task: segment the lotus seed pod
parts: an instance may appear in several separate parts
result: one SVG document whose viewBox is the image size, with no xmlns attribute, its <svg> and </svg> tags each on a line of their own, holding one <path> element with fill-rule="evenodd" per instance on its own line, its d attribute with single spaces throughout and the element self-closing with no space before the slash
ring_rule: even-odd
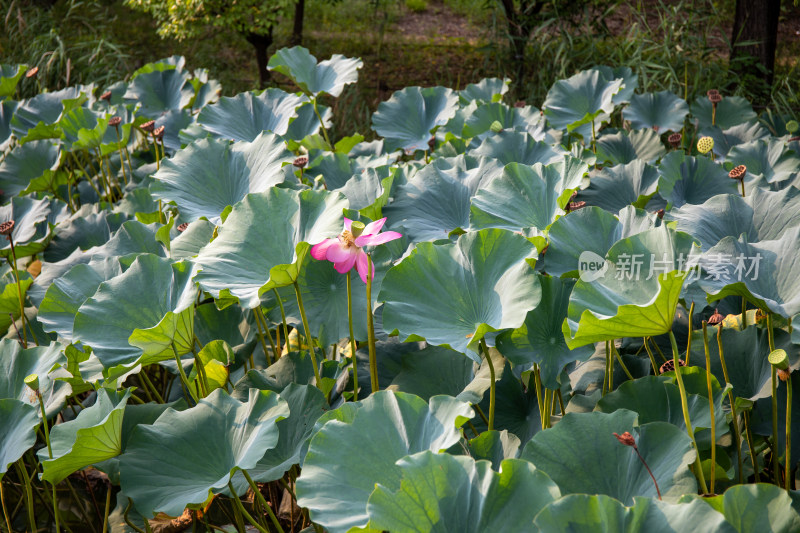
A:
<svg viewBox="0 0 800 533">
<path fill-rule="evenodd" d="M 729 172 L 729 178 L 739 180 L 744 178 L 747 169 L 745 165 L 738 165 Z"/>
<path fill-rule="evenodd" d="M 495 133 L 498 133 L 503 131 L 503 127 L 501 123 L 495 119 L 490 126 L 490 130 Z"/>
<path fill-rule="evenodd" d="M 631 446 L 635 447 L 636 445 L 634 437 L 627 431 L 620 435 L 615 432 L 613 434 L 622 445 Z"/>
<path fill-rule="evenodd" d="M 189 223 L 184 222 L 177 226 L 177 230 L 182 233 L 183 232 L 188 228 L 189 224 Z"/>
<path fill-rule="evenodd" d="M 723 322 L 724 318 L 724 316 L 715 309 L 714 314 L 712 314 L 709 318 L 707 322 L 708 325 L 717 325 Z"/>
<path fill-rule="evenodd" d="M 39 71 L 39 67 L 37 66 L 27 71 L 25 75 L 26 78 L 32 78 L 36 76 Z"/>
<path fill-rule="evenodd" d="M 143 131 L 148 132 L 152 132 L 155 128 L 155 122 L 153 119 L 142 124 L 141 125 L 140 127 Z"/>
<path fill-rule="evenodd" d="M 0 235 L 9 236 L 12 232 L 15 225 L 15 220 L 9 220 L 0 224 Z"/>
<path fill-rule="evenodd" d="M 163 139 L 163 138 L 165 131 L 165 126 L 163 125 L 156 128 L 153 131 L 153 135 L 155 138 L 159 140 Z"/>
<path fill-rule="evenodd" d="M 715 105 L 722 101 L 722 97 L 723 96 L 718 93 L 710 95 L 709 94 L 708 98 L 714 106 Z"/>
<path fill-rule="evenodd" d="M 720 92 L 716 89 L 711 89 L 707 91 L 707 95 L 710 99 L 711 96 L 716 94 L 717 96 L 719 93 Z"/>
<path fill-rule="evenodd" d="M 679 133 L 673 133 L 668 137 L 668 141 L 671 145 L 674 148 L 678 148 L 682 139 L 682 135 Z"/>
<path fill-rule="evenodd" d="M 568 203 L 566 211 L 569 212 L 575 211 L 582 208 L 586 206 L 586 202 L 584 201 L 579 201 L 575 202 L 570 202 Z"/>
<path fill-rule="evenodd" d="M 24 378 L 24 383 L 33 390 L 38 392 L 39 388 L 39 379 L 38 375 L 34 373 L 35 374 L 31 374 Z"/>
<path fill-rule="evenodd" d="M 795 120 L 789 120 L 785 125 L 787 132 L 791 134 L 795 132 L 799 129 L 800 129 L 800 124 Z"/>
<path fill-rule="evenodd" d="M 706 154 L 712 150 L 714 146 L 714 141 L 712 137 L 705 136 L 707 137 L 702 137 L 698 140 L 697 144 L 697 148 L 698 152 L 702 154 Z"/>
<path fill-rule="evenodd" d="M 112 94 L 113 93 L 109 90 L 110 91 L 105 91 L 100 97 L 101 100 L 110 101 Z"/>
<path fill-rule="evenodd" d="M 781 349 L 776 349 L 771 352 L 768 356 L 768 360 L 771 365 L 777 369 L 786 370 L 789 368 L 788 359 L 788 355 L 785 350 Z"/>
<path fill-rule="evenodd" d="M 304 168 L 308 163 L 308 157 L 304 155 L 296 158 L 293 162 L 293 166 L 300 168 Z"/>
<path fill-rule="evenodd" d="M 111 126 L 118 127 L 122 120 L 121 117 L 115 116 L 111 118 L 110 117 L 108 124 Z"/>
<path fill-rule="evenodd" d="M 663 373 L 673 371 L 675 370 L 674 363 L 673 359 L 670 359 L 660 366 L 659 372 L 663 374 Z M 683 367 L 687 366 L 684 360 L 679 359 L 679 366 Z"/>
</svg>

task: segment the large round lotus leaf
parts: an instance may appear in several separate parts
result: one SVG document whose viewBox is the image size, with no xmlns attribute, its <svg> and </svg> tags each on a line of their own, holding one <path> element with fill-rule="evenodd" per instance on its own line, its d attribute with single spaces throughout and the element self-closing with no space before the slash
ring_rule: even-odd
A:
<svg viewBox="0 0 800 533">
<path fill-rule="evenodd" d="M 21 458 L 27 450 L 31 448 L 37 442 L 36 429 L 39 425 L 40 421 L 38 408 L 15 399 L 3 398 L 0 402 L 0 481 L 12 464 Z"/>
<path fill-rule="evenodd" d="M 461 104 L 465 105 L 471 102 L 484 103 L 499 102 L 504 94 L 509 90 L 510 79 L 490 78 L 485 78 L 477 83 L 468 84 L 465 89 L 458 92 Z"/>
<path fill-rule="evenodd" d="M 386 166 L 376 168 L 367 168 L 350 178 L 345 185 L 338 190 L 348 198 L 350 205 L 350 209 L 358 211 L 374 220 L 382 218 L 382 208 L 388 200 L 392 189 L 393 177 L 391 176 L 392 170 Z"/>
<path fill-rule="evenodd" d="M 201 127 L 215 135 L 235 141 L 253 141 L 263 131 L 268 131 L 282 136 L 286 133 L 291 119 L 296 115 L 295 110 L 303 101 L 299 95 L 287 93 L 279 89 L 271 88 L 258 94 L 254 92 L 245 92 L 232 97 L 221 98 L 217 103 L 205 106 L 199 113 L 197 120 Z"/>
<path fill-rule="evenodd" d="M 542 125 L 543 120 L 538 109 L 531 106 L 527 106 L 520 108 L 508 106 L 499 102 L 479 105 L 466 119 L 460 136 L 466 139 L 474 137 L 482 138 L 491 133 L 492 126 L 496 122 L 500 124 L 503 129 L 535 130 Z"/>
<path fill-rule="evenodd" d="M 0 151 L 5 152 L 12 140 L 11 120 L 17 108 L 18 102 L 7 99 L 0 102 Z"/>
<path fill-rule="evenodd" d="M 136 509 L 146 518 L 157 512 L 163 512 L 171 516 L 178 516 L 188 504 L 202 504 L 211 495 L 225 489 L 236 469 L 247 470 L 254 467 L 266 451 L 276 446 L 280 431 L 275 423 L 289 415 L 289 405 L 274 392 L 251 389 L 247 402 L 238 402 L 221 389 L 217 389 L 191 409 L 179 412 L 169 408 L 151 425 L 139 425 L 134 431 L 120 460 L 121 485 L 126 494 L 134 501 Z"/>
<path fill-rule="evenodd" d="M 372 127 L 378 135 L 384 137 L 388 152 L 398 149 L 411 150 L 430 150 L 428 143 L 431 138 L 433 129 L 446 123 L 456 113 L 458 97 L 453 90 L 442 87 L 421 88 L 417 87 L 408 87 L 394 93 L 388 101 L 381 102 L 372 117 Z"/>
<path fill-rule="evenodd" d="M 46 198 L 39 200 L 29 197 L 21 197 L 17 196 L 12 198 L 10 202 L 0 207 L 0 222 L 14 220 L 15 224 L 11 234 L 14 244 L 17 259 L 36 254 L 44 249 L 52 236 L 49 226 L 48 219 L 51 213 L 50 199 Z M 5 257 L 11 257 L 11 247 L 8 239 L 4 238 L 0 247 L 0 256 Z"/>
<path fill-rule="evenodd" d="M 81 305 L 96 292 L 100 284 L 122 274 L 122 266 L 117 258 L 108 258 L 102 260 L 76 265 L 65 275 L 55 279 L 48 288 L 44 298 L 39 306 L 38 319 L 46 332 L 55 332 L 67 341 L 71 341 L 73 336 L 73 324 L 77 313 Z"/>
<path fill-rule="evenodd" d="M 563 331 L 571 348 L 591 343 L 625 337 L 638 337 L 658 335 L 670 331 L 687 268 L 697 258 L 699 247 L 690 235 L 661 226 L 621 240 L 611 248 L 599 270 L 587 271 L 584 278 L 576 284 L 571 295 L 567 319 L 563 322 Z M 603 262 L 599 257 L 594 261 Z"/>
<path fill-rule="evenodd" d="M 299 270 L 310 247 L 309 243 L 315 243 L 338 235 L 342 229 L 342 210 L 347 208 L 347 202 L 341 194 L 307 190 L 300 191 L 272 188 L 263 193 L 248 195 L 232 209 L 219 231 L 218 237 L 202 249 L 194 261 L 199 270 L 195 278 L 202 288 L 218 299 L 221 292 L 227 290 L 247 308 L 254 308 L 260 304 L 259 295 L 269 289 L 290 284 L 299 277 Z"/>
<path fill-rule="evenodd" d="M 4 64 L 0 66 L 0 100 L 11 96 L 15 93 L 17 85 L 22 77 L 28 69 L 28 66 L 23 64 L 16 65 Z"/>
<path fill-rule="evenodd" d="M 346 185 L 349 180 L 363 169 L 359 168 L 355 159 L 351 158 L 346 154 L 337 152 L 326 153 L 314 159 L 305 170 L 304 174 L 311 178 L 322 177 L 327 188 L 330 190 L 338 189 Z"/>
<path fill-rule="evenodd" d="M 104 118 L 101 114 L 84 107 L 76 107 L 63 113 L 58 122 L 58 126 L 61 132 L 61 138 L 65 150 L 73 151 L 88 150 L 92 151 L 99 148 L 104 144 L 118 143 L 116 132 L 113 128 L 108 128 L 108 118 Z M 130 125 L 125 124 L 122 131 L 127 126 L 128 133 L 130 130 Z"/>
<path fill-rule="evenodd" d="M 475 149 L 470 151 L 470 155 L 496 159 L 503 165 L 514 162 L 526 165 L 531 165 L 538 163 L 546 165 L 562 160 L 566 152 L 543 141 L 538 141 L 527 132 L 511 131 L 504 131 L 488 137 Z"/>
<path fill-rule="evenodd" d="M 118 229 L 122 222 L 127 221 L 127 216 L 120 213 L 110 213 L 104 210 L 99 210 L 95 204 L 85 204 L 80 208 L 70 218 L 60 223 L 54 230 L 54 237 L 43 254 L 43 260 L 50 262 L 56 262 L 66 258 L 77 249 L 86 250 L 96 246 L 101 246 L 108 241 L 112 233 Z M 142 189 L 135 190 L 146 192 Z"/>
<path fill-rule="evenodd" d="M 762 124 L 754 120 L 753 121 L 741 124 L 723 130 L 717 126 L 708 126 L 704 128 L 699 132 L 698 136 L 709 136 L 713 138 L 714 142 L 713 152 L 724 159 L 734 146 L 769 137 L 769 130 L 765 128 Z"/>
<path fill-rule="evenodd" d="M 95 293 L 81 305 L 75 317 L 73 328 L 73 338 L 93 348 L 95 354 L 106 369 L 121 365 L 145 364 L 173 358 L 172 343 L 183 354 L 191 349 L 193 340 L 192 332 L 193 306 L 197 291 L 191 280 L 191 268 L 187 262 L 176 263 L 150 254 L 138 256 L 126 272 L 101 284 Z M 131 341 L 138 342 L 135 347 Z"/>
<path fill-rule="evenodd" d="M 470 200 L 475 193 L 503 173 L 503 166 L 494 160 L 466 155 L 461 155 L 454 158 L 446 158 L 438 159 L 418 172 L 406 183 L 397 188 L 394 193 L 394 201 L 382 210 L 390 226 L 398 229 L 413 242 L 446 238 L 453 229 L 469 227 Z"/>
<path fill-rule="evenodd" d="M 11 121 L 11 128 L 18 138 L 24 138 L 29 131 L 38 125 L 45 126 L 54 124 L 59 118 L 64 108 L 64 102 L 76 101 L 80 97 L 82 92 L 91 94 L 93 87 L 80 85 L 70 87 L 57 91 L 40 93 L 32 98 L 21 102 L 17 108 Z"/>
<path fill-rule="evenodd" d="M 509 459 L 502 462 L 500 473 L 493 471 L 489 462 L 426 451 L 398 460 L 397 465 L 403 473 L 399 487 L 387 487 L 378 483 L 368 502 L 369 528 L 397 533 L 469 532 L 502 531 L 531 532 L 536 531 L 532 520 L 540 510 L 560 496 L 559 488 L 545 475 L 528 462 L 517 459 Z"/>
<path fill-rule="evenodd" d="M 558 533 L 566 531 L 573 533 L 681 533 L 689 531 L 700 531 L 711 533 L 734 533 L 735 529 L 720 514 L 698 499 L 689 503 L 675 504 L 660 501 L 654 498 L 635 498 L 632 507 L 626 507 L 616 499 L 604 495 L 570 494 L 545 507 L 536 517 L 535 524 L 541 533 Z"/>
<path fill-rule="evenodd" d="M 559 129 L 566 129 L 571 132 L 579 128 L 582 135 L 592 130 L 590 125 L 593 121 L 597 127 L 614 109 L 613 97 L 622 87 L 624 81 L 620 78 L 609 80 L 598 70 L 585 70 L 565 80 L 556 81 L 549 91 L 543 105 L 544 112 L 550 124 Z"/>
<path fill-rule="evenodd" d="M 528 312 L 523 325 L 514 330 L 501 333 L 496 340 L 497 349 L 515 365 L 535 363 L 539 364 L 542 383 L 545 387 L 554 390 L 560 388 L 558 377 L 566 365 L 572 362 L 586 360 L 593 354 L 591 345 L 570 350 L 567 346 L 561 329 L 563 321 L 566 317 L 570 294 L 575 283 L 575 280 L 563 280 L 550 276 L 539 276 L 542 296 L 538 306 L 533 310 Z"/>
<path fill-rule="evenodd" d="M 608 81 L 618 79 L 622 79 L 622 85 L 619 91 L 613 96 L 612 101 L 615 105 L 623 104 L 629 102 L 635 91 L 638 87 L 638 75 L 634 73 L 630 67 L 618 67 L 614 68 L 603 65 L 599 65 L 589 69 L 598 71 Z"/>
<path fill-rule="evenodd" d="M 16 147 L 0 162 L 0 187 L 3 199 L 10 199 L 26 189 L 32 180 L 38 178 L 47 172 L 53 172 L 58 165 L 60 154 L 58 147 L 49 140 L 31 141 Z"/>
<path fill-rule="evenodd" d="M 719 243 L 702 254 L 699 263 L 705 272 L 699 279 L 700 286 L 707 292 L 709 301 L 717 300 L 730 295 L 742 296 L 758 306 L 788 318 L 800 312 L 800 264 L 797 260 L 797 251 L 800 246 L 800 225 L 787 230 L 779 239 L 749 243 L 743 238 L 724 237 Z"/>
<path fill-rule="evenodd" d="M 751 122 L 758 118 L 749 101 L 742 97 L 736 96 L 725 96 L 717 105 L 715 120 L 715 125 L 724 130 L 740 124 Z M 712 116 L 713 106 L 707 97 L 699 96 L 691 105 L 690 109 L 692 115 L 702 129 L 712 125 Z"/>
<path fill-rule="evenodd" d="M 181 233 L 170 242 L 170 257 L 174 260 L 188 259 L 196 256 L 202 248 L 210 242 L 213 236 L 216 226 L 207 220 L 199 219 L 191 224 Z"/>
<path fill-rule="evenodd" d="M 726 170 L 708 157 L 702 156 L 695 157 L 686 155 L 683 151 L 678 150 L 668 154 L 663 158 L 659 167 L 658 193 L 674 207 L 679 207 L 687 203 L 700 204 L 718 194 L 730 193 L 734 195 L 737 191 L 738 181 L 729 178 Z"/>
<path fill-rule="evenodd" d="M 606 162 L 611 165 L 626 164 L 638 159 L 651 163 L 663 156 L 666 152 L 658 133 L 652 129 L 639 129 L 628 133 L 623 131 L 602 135 L 597 139 L 596 146 L 598 163 Z"/>
<path fill-rule="evenodd" d="M 421 350 L 403 353 L 401 357 L 401 366 L 386 389 L 417 395 L 427 401 L 430 397 L 440 394 L 455 396 L 459 395 L 469 384 L 473 377 L 473 363 L 458 352 L 437 346 L 427 346 Z"/>
<path fill-rule="evenodd" d="M 397 328 L 402 338 L 418 336 L 435 345 L 446 345 L 463 353 L 469 345 L 474 352 L 478 341 L 490 332 L 521 326 L 527 312 L 538 304 L 541 292 L 537 276 L 527 261 L 536 258 L 536 248 L 526 239 L 507 230 L 489 229 L 463 234 L 455 243 L 438 246 L 427 242 L 419 244 L 402 262 L 390 269 L 385 277 L 378 300 L 385 302 L 383 317 L 384 330 L 391 331 Z"/>
<path fill-rule="evenodd" d="M 460 438 L 459 427 L 474 415 L 470 405 L 447 396 L 433 396 L 428 403 L 415 396 L 399 392 L 381 391 L 358 403 L 345 405 L 349 408 L 339 416 L 335 416 L 341 409 L 332 412 L 331 417 L 312 438 L 302 471 L 296 486 L 298 505 L 308 508 L 312 519 L 332 533 L 345 532 L 352 527 L 363 527 L 368 523 L 367 501 L 377 483 L 394 490 L 399 489 L 403 471 L 396 463 L 400 458 L 423 451 L 438 452 L 455 444 Z"/>
<path fill-rule="evenodd" d="M 181 109 L 188 106 L 194 96 L 194 90 L 189 80 L 189 75 L 183 71 L 172 69 L 171 70 L 157 71 L 137 75 L 130 83 L 124 96 L 125 103 L 140 104 L 137 114 L 152 119 L 156 119 L 167 111 Z"/>
<path fill-rule="evenodd" d="M 249 468 L 248 472 L 255 481 L 264 483 L 280 479 L 289 468 L 296 463 L 302 465 L 317 419 L 329 409 L 323 393 L 317 387 L 310 385 L 300 385 L 292 383 L 280 392 L 280 398 L 287 402 L 289 410 L 288 417 L 278 421 L 276 425 L 279 433 L 278 441 L 274 447 L 267 450 L 254 467 Z M 246 395 L 239 400 L 246 401 Z"/>
<path fill-rule="evenodd" d="M 267 68 L 285 75 L 290 78 L 305 92 L 312 95 L 327 94 L 336 97 L 340 95 L 345 86 L 356 82 L 358 77 L 357 70 L 363 66 L 361 59 L 349 58 L 339 54 L 334 54 L 330 59 L 319 62 L 307 49 L 300 46 L 278 50 L 270 59 Z"/>
<path fill-rule="evenodd" d="M 723 514 L 727 522 L 739 533 L 745 533 L 753 531 L 762 531 L 766 533 L 788 533 L 800 530 L 800 516 L 793 506 L 793 501 L 789 493 L 777 486 L 765 483 L 732 486 L 724 494 L 709 498 L 704 498 L 700 500 Z"/>
<path fill-rule="evenodd" d="M 800 169 L 800 154 L 788 149 L 783 141 L 771 139 L 767 140 L 757 140 L 735 146 L 730 151 L 727 156 L 727 160 L 735 165 L 746 165 L 748 174 L 757 178 L 762 178 L 768 183 L 775 183 L 794 179 Z"/>
<path fill-rule="evenodd" d="M 511 163 L 506 166 L 501 177 L 492 181 L 478 191 L 471 201 L 470 216 L 470 226 L 474 229 L 493 227 L 508 229 L 515 231 L 532 227 L 544 231 L 559 216 L 564 214 L 564 209 L 580 183 L 583 176 L 588 170 L 587 164 L 568 155 L 562 162 L 544 166 L 540 163 L 530 166 Z"/>
<path fill-rule="evenodd" d="M 733 387 L 733 395 L 753 401 L 761 398 L 771 397 L 771 376 L 772 368 L 767 358 L 770 352 L 767 331 L 753 326 L 741 330 L 723 327 L 721 339 L 728 377 Z M 709 349 L 712 373 L 720 383 L 725 383 L 716 335 L 716 328 L 709 327 L 708 332 Z M 693 333 L 691 360 L 691 364 L 705 368 L 704 348 L 701 330 Z M 775 329 L 774 334 L 775 349 L 784 349 L 791 355 L 793 361 L 795 350 L 792 344 L 790 335 L 783 331 Z"/>
<path fill-rule="evenodd" d="M 553 428 L 537 433 L 524 449 L 520 458 L 528 460 L 554 480 L 563 494 L 578 493 L 603 494 L 615 498 L 628 505 L 632 504 L 634 496 L 657 497 L 657 492 L 652 479 L 634 450 L 620 443 L 612 433 L 630 432 L 636 439 L 639 451 L 656 479 L 663 499 L 670 502 L 677 501 L 681 495 L 696 492 L 696 481 L 688 466 L 696 459 L 692 444 L 685 431 L 664 422 L 655 422 L 635 427 L 637 416 L 634 412 L 622 409 L 612 413 L 567 413 Z"/>
<path fill-rule="evenodd" d="M 645 128 L 653 129 L 660 133 L 667 131 L 679 131 L 683 128 L 684 120 L 689 111 L 689 107 L 686 101 L 669 91 L 661 91 L 654 93 L 646 93 L 633 95 L 629 104 L 622 112 L 623 119 L 629 121 L 634 129 Z"/>
<path fill-rule="evenodd" d="M 629 206 L 621 210 L 619 220 L 612 214 L 596 206 L 590 206 L 570 213 L 558 219 L 550 226 L 548 234 L 549 246 L 537 265 L 550 275 L 578 277 L 580 273 L 580 255 L 587 250 L 603 257 L 618 240 L 656 227 L 657 217 L 642 210 Z"/>
<path fill-rule="evenodd" d="M 32 391 L 24 382 L 25 377 L 36 373 L 39 377 L 39 390 L 44 400 L 48 417 L 52 416 L 60 410 L 70 392 L 65 383 L 56 380 L 56 376 L 49 374 L 56 364 L 63 364 L 67 361 L 61 351 L 63 347 L 59 344 L 53 343 L 48 346 L 32 347 L 24 350 L 16 339 L 1 339 L 0 344 L 0 399 L 16 399 L 33 406 L 38 406 L 38 401 Z"/>
<path fill-rule="evenodd" d="M 800 225 L 800 190 L 792 187 L 783 190 L 772 192 L 756 187 L 744 198 L 738 195 L 727 194 L 713 197 L 699 205 L 687 204 L 677 209 L 673 209 L 666 213 L 665 219 L 676 221 L 676 229 L 690 233 L 701 242 L 703 250 L 708 250 L 726 237 L 738 238 L 743 233 L 749 242 L 779 239 L 787 230 Z"/>
<path fill-rule="evenodd" d="M 578 199 L 611 212 L 617 212 L 627 206 L 632 205 L 639 208 L 644 208 L 656 193 L 658 186 L 658 170 L 638 158 L 629 163 L 604 168 L 598 173 L 591 177 L 590 186 L 579 193 Z"/>
<path fill-rule="evenodd" d="M 194 120 L 194 116 L 184 109 L 174 109 L 168 111 L 155 120 L 155 128 L 164 126 L 165 130 L 162 142 L 168 151 L 176 152 L 181 149 L 184 144 L 189 144 L 189 141 L 184 142 L 181 135 L 182 130 L 186 129 L 195 124 Z"/>
<path fill-rule="evenodd" d="M 81 411 L 75 419 L 64 423 L 55 425 L 50 432 L 50 438 L 52 449 L 52 459 L 47 448 L 41 448 L 37 453 L 44 470 L 42 479 L 57 484 L 73 473 L 89 465 L 103 461 L 119 455 L 122 450 L 122 441 L 121 432 L 125 406 L 132 391 L 128 390 L 123 394 L 100 389 L 97 393 L 97 400 L 92 406 Z"/>
<path fill-rule="evenodd" d="M 242 200 L 248 193 L 261 192 L 284 180 L 284 175 L 280 170 L 284 164 L 293 160 L 294 156 L 288 151 L 280 138 L 273 134 L 261 134 L 252 143 L 243 141 L 232 145 L 224 139 L 205 139 L 196 141 L 163 163 L 161 168 L 154 176 L 155 180 L 150 188 L 154 198 L 177 203 L 182 219 L 192 221 L 204 216 L 213 221 L 218 220 L 224 210 Z"/>
<path fill-rule="evenodd" d="M 462 452 L 476 460 L 487 460 L 491 462 L 493 470 L 499 471 L 503 460 L 516 458 L 519 452 L 520 444 L 520 440 L 514 435 L 505 430 L 501 431 L 494 430 L 488 431 L 483 432 L 478 436 L 464 443 L 457 444 L 458 448 L 452 448 L 449 452 L 455 454 Z M 466 444 L 466 450 L 461 444 Z"/>
</svg>

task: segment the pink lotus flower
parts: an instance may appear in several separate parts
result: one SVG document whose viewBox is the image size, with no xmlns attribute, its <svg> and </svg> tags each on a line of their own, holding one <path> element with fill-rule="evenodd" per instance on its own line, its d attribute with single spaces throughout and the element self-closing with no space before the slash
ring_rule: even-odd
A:
<svg viewBox="0 0 800 533">
<path fill-rule="evenodd" d="M 366 253 L 361 248 L 368 245 L 375 246 L 400 238 L 402 236 L 399 232 L 389 231 L 381 234 L 380 232 L 386 220 L 386 217 L 365 225 L 359 221 L 354 222 L 344 217 L 344 230 L 337 238 L 327 239 L 313 246 L 311 250 L 311 256 L 318 260 L 327 260 L 334 263 L 334 268 L 340 273 L 347 273 L 355 266 L 362 280 L 367 283 L 367 269 L 368 261 Z M 374 279 L 375 268 L 373 263 L 372 268 L 371 279 Z"/>
</svg>

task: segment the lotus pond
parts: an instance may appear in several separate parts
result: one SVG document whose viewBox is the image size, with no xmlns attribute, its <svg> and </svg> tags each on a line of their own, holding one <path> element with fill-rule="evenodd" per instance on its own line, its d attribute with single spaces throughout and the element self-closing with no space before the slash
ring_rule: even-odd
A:
<svg viewBox="0 0 800 533">
<path fill-rule="evenodd" d="M 361 60 L 339 56 L 320 61 L 299 47 L 277 51 L 268 67 L 289 79 L 296 93 L 275 88 L 220 98 L 220 85 L 176 56 L 146 66 L 111 87 L 76 86 L 18 101 L 18 82 L 36 73 L 19 64 L 0 69 L 0 252 L 6 260 L 0 270 L 0 478 L 3 531 L 351 531 L 800 532 L 796 485 L 800 445 L 799 393 L 793 393 L 800 335 L 791 324 L 800 311 L 800 148 L 797 121 L 768 112 L 757 115 L 747 100 L 712 91 L 690 103 L 670 92 L 640 93 L 632 70 L 600 66 L 555 83 L 540 107 L 504 101 L 508 80 L 486 79 L 462 89 L 410 87 L 397 92 L 374 112 L 372 142 L 357 132 L 332 142 L 327 131 L 342 89 L 356 81 Z"/>
</svg>

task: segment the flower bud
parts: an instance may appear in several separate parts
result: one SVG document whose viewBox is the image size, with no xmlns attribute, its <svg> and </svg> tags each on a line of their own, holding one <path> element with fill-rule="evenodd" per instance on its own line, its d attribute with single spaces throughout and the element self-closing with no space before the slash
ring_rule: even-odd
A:
<svg viewBox="0 0 800 533">
<path fill-rule="evenodd" d="M 620 435 L 615 432 L 613 434 L 617 439 L 620 443 L 626 446 L 631 446 L 635 447 L 636 445 L 634 437 L 627 431 Z"/>
<path fill-rule="evenodd" d="M 35 67 L 34 67 L 26 72 L 25 77 L 29 79 L 34 77 L 38 74 L 39 70 L 39 66 Z"/>
</svg>

